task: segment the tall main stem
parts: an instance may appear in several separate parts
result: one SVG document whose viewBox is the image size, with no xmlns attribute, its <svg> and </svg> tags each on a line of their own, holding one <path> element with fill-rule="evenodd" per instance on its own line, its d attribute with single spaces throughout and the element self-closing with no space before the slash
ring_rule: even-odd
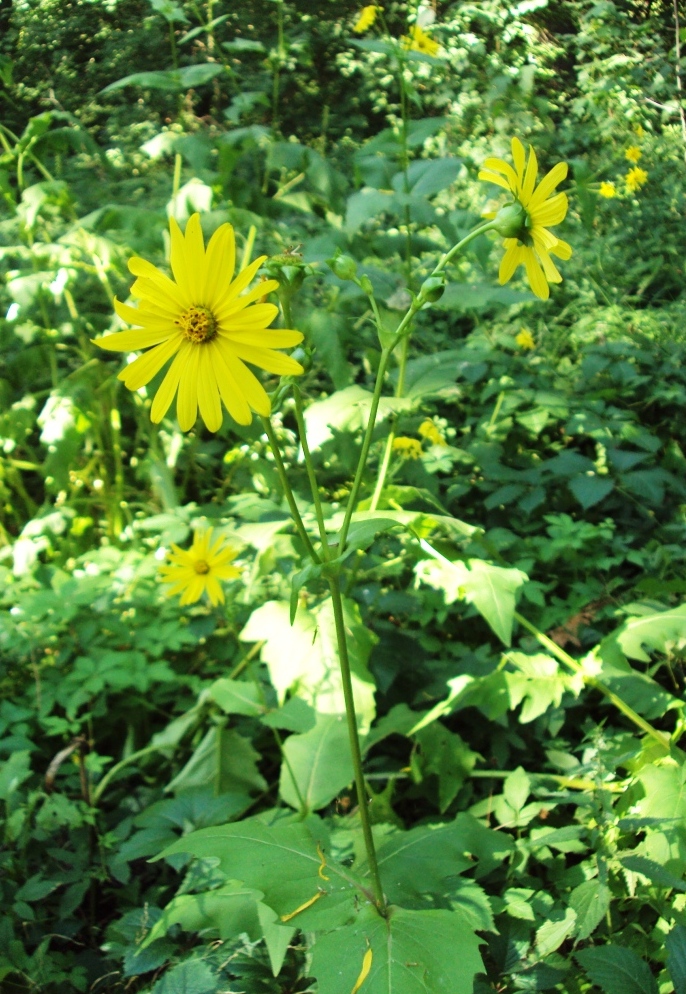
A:
<svg viewBox="0 0 686 994">
<path fill-rule="evenodd" d="M 363 771 L 352 685 L 350 664 L 346 637 L 342 598 L 338 578 L 330 578 L 329 583 L 332 599 L 347 722 L 359 810 L 376 907 L 381 914 L 385 914 L 386 904 L 379 871 L 368 808 L 369 801 Z"/>
</svg>

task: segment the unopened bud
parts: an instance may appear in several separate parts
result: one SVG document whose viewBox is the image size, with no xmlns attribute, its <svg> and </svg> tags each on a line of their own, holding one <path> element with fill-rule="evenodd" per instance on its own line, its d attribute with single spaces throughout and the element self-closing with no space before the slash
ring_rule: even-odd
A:
<svg viewBox="0 0 686 994">
<path fill-rule="evenodd" d="M 506 238 L 516 238 L 525 232 L 527 217 L 527 213 L 520 203 L 516 202 L 511 204 L 506 205 L 499 210 L 493 222 L 494 228 L 499 234 Z"/>
<path fill-rule="evenodd" d="M 327 264 L 335 275 L 340 279 L 345 280 L 354 280 L 357 274 L 357 263 L 349 255 L 339 254 L 328 260 Z"/>
<path fill-rule="evenodd" d="M 445 284 L 443 276 L 431 276 L 424 281 L 421 288 L 420 295 L 425 300 L 432 303 L 437 301 L 442 297 L 445 290 Z"/>
<path fill-rule="evenodd" d="M 371 281 L 368 276 L 364 275 L 359 279 L 359 284 L 361 288 L 368 296 L 372 296 L 374 292 L 373 287 Z"/>
</svg>

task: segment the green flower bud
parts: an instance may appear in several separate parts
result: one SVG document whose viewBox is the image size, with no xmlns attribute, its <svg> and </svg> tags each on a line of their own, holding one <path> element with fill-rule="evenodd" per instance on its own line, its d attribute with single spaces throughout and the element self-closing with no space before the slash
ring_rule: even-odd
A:
<svg viewBox="0 0 686 994">
<path fill-rule="evenodd" d="M 372 296 L 374 292 L 373 287 L 371 281 L 368 276 L 364 275 L 359 279 L 359 285 L 361 288 L 368 296 Z"/>
<path fill-rule="evenodd" d="M 420 295 L 427 301 L 432 303 L 437 301 L 442 297 L 445 290 L 445 282 L 443 276 L 432 276 L 425 280 L 421 287 Z"/>
<path fill-rule="evenodd" d="M 357 273 L 357 263 L 350 256 L 342 254 L 337 254 L 332 258 L 327 260 L 327 264 L 335 275 L 340 279 L 345 280 L 355 280 Z"/>
<path fill-rule="evenodd" d="M 506 205 L 499 210 L 493 222 L 495 230 L 501 235 L 506 238 L 516 238 L 525 233 L 527 218 L 527 213 L 520 203 L 516 202 L 511 204 Z"/>
</svg>

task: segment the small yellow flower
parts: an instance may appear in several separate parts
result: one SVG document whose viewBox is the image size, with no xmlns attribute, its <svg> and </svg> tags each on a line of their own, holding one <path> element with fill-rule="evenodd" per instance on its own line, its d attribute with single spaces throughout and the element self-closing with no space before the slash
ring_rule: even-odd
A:
<svg viewBox="0 0 686 994">
<path fill-rule="evenodd" d="M 418 434 L 429 441 L 433 445 L 447 445 L 446 441 L 443 435 L 435 424 L 431 419 L 427 419 L 418 427 Z"/>
<path fill-rule="evenodd" d="M 416 439 L 403 436 L 399 436 L 394 439 L 392 447 L 394 451 L 399 453 L 402 458 L 413 459 L 418 459 L 422 453 L 421 442 Z"/>
<path fill-rule="evenodd" d="M 412 26 L 409 36 L 405 35 L 401 36 L 401 41 L 402 47 L 408 50 L 435 57 L 440 53 L 440 45 L 435 41 L 417 24 Z"/>
<path fill-rule="evenodd" d="M 375 5 L 369 5 L 364 7 L 363 7 L 353 28 L 353 31 L 357 33 L 363 33 L 376 22 L 378 7 Z"/>
<path fill-rule="evenodd" d="M 633 145 L 635 146 L 631 146 L 626 150 L 625 155 L 626 160 L 635 164 L 640 160 L 642 153 L 640 147 Z"/>
<path fill-rule="evenodd" d="M 615 185 L 613 182 L 608 182 L 604 181 L 600 183 L 599 191 L 599 195 L 605 198 L 613 198 L 617 196 L 617 193 Z"/>
<path fill-rule="evenodd" d="M 516 344 L 521 348 L 527 350 L 535 349 L 535 342 L 531 332 L 527 329 L 523 329 L 516 335 L 515 340 Z"/>
<path fill-rule="evenodd" d="M 627 188 L 632 192 L 634 192 L 644 185 L 648 179 L 648 173 L 644 170 L 636 166 L 629 171 L 626 175 L 625 180 Z"/>
<path fill-rule="evenodd" d="M 197 602 L 206 591 L 212 606 L 224 602 L 224 594 L 219 581 L 237 578 L 241 572 L 230 564 L 237 554 L 237 550 L 226 544 L 221 536 L 212 543 L 212 528 L 205 531 L 195 531 L 192 547 L 187 551 L 181 549 L 178 545 L 172 544 L 172 552 L 168 553 L 169 564 L 160 566 L 161 582 L 171 585 L 166 595 L 171 596 L 181 593 L 180 605 L 184 606 Z"/>
<path fill-rule="evenodd" d="M 246 426 L 252 422 L 252 410 L 265 417 L 270 416 L 270 401 L 263 387 L 245 363 L 278 375 L 296 375 L 304 372 L 301 364 L 275 350 L 295 346 L 304 338 L 299 331 L 268 328 L 279 312 L 274 304 L 260 302 L 265 295 L 279 288 L 276 280 L 262 281 L 255 289 L 243 294 L 267 256 L 257 258 L 234 278 L 235 254 L 234 230 L 228 222 L 219 226 L 205 249 L 199 214 L 192 214 L 183 235 L 173 216 L 170 220 L 172 280 L 144 258 L 129 259 L 129 270 L 137 277 L 130 294 L 141 301 L 136 309 L 115 300 L 114 307 L 120 318 L 136 328 L 94 340 L 103 349 L 127 352 L 149 349 L 119 373 L 119 377 L 132 392 L 144 386 L 173 358 L 155 396 L 151 410 L 151 421 L 160 423 L 178 392 L 177 415 L 181 431 L 191 430 L 199 412 L 209 431 L 216 432 L 222 425 L 222 402 L 235 422 Z"/>
<path fill-rule="evenodd" d="M 639 139 L 642 139 L 646 133 L 642 125 L 638 124 L 634 126 L 634 132 Z"/>
<path fill-rule="evenodd" d="M 519 138 L 513 138 L 511 145 L 515 168 L 500 158 L 487 158 L 478 178 L 502 186 L 514 199 L 498 212 L 485 213 L 485 217 L 498 220 L 498 214 L 503 220 L 504 246 L 506 250 L 500 265 L 499 281 L 502 286 L 509 281 L 518 267 L 523 264 L 532 290 L 541 299 L 549 299 L 549 282 L 560 283 L 562 278 L 551 258 L 551 254 L 564 260 L 569 259 L 572 253 L 571 246 L 551 233 L 547 227 L 559 224 L 566 216 L 568 205 L 567 195 L 562 192 L 550 197 L 556 186 L 567 176 L 567 163 L 559 163 L 550 170 L 535 189 L 538 170 L 536 155 L 530 146 L 528 162 L 525 149 Z"/>
</svg>

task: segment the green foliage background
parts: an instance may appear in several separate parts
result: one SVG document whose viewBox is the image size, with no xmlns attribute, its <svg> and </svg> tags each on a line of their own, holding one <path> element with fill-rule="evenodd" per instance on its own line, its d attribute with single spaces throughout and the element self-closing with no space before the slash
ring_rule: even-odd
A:
<svg viewBox="0 0 686 994">
<path fill-rule="evenodd" d="M 683 994 L 686 989 L 684 679 L 686 632 L 684 187 L 686 142 L 677 83 L 677 35 L 672 5 L 625 0 L 541 0 L 434 3 L 438 58 L 410 55 L 400 86 L 391 48 L 377 35 L 352 32 L 359 6 L 344 0 L 256 0 L 235 5 L 187 0 L 14 0 L 0 9 L 0 595 L 0 893 L 0 981 L 3 991 L 304 992 L 351 994 L 369 948 L 374 962 L 360 993 L 534 991 Z M 297 579 L 306 564 L 260 424 L 181 434 L 172 415 L 155 429 L 147 414 L 156 385 L 129 395 L 116 378 L 121 358 L 101 353 L 91 339 L 115 327 L 111 299 L 129 296 L 128 258 L 135 253 L 165 267 L 167 218 L 202 211 L 207 233 L 228 219 L 243 249 L 249 230 L 284 278 L 305 275 L 292 308 L 312 355 L 302 382 L 310 443 L 335 534 L 354 471 L 380 349 L 364 293 L 325 264 L 340 249 L 371 281 L 390 331 L 440 255 L 478 223 L 490 195 L 476 175 L 487 154 L 507 155 L 513 134 L 534 145 L 543 168 L 570 161 L 570 211 L 561 234 L 575 249 L 547 303 L 536 300 L 523 282 L 496 285 L 500 244 L 483 235 L 451 269 L 445 295 L 417 318 L 403 391 L 391 373 L 360 510 L 368 509 L 387 431 L 414 438 L 430 417 L 446 443 L 424 446 L 417 461 L 394 457 L 377 518 L 357 518 L 345 602 L 372 815 L 393 917 L 380 925 L 363 902 L 367 877 L 337 681 L 331 603 L 322 578 Z M 165 549 L 205 522 L 240 547 L 241 578 L 228 586 L 226 607 L 181 609 L 161 593 L 156 571 Z M 273 419 L 305 521 L 314 520 L 292 407 L 286 400 Z M 649 182 L 633 195 L 623 187 L 630 145 L 638 145 Z M 389 1 L 383 11 L 392 36 L 404 33 L 415 6 Z M 617 198 L 598 197 L 600 181 L 616 183 Z M 523 329 L 534 335 L 533 351 L 516 344 Z"/>
</svg>

